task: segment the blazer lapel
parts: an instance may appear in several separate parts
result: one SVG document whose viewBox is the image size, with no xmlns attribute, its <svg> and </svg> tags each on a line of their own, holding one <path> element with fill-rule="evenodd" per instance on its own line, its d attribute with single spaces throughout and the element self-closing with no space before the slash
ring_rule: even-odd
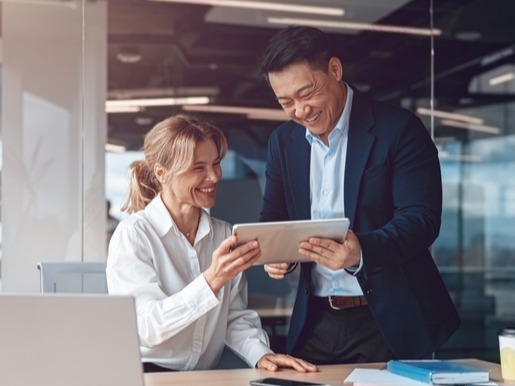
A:
<svg viewBox="0 0 515 386">
<path fill-rule="evenodd" d="M 358 92 L 354 91 L 351 114 L 350 118 L 346 162 L 344 189 L 344 199 L 345 215 L 350 219 L 351 227 L 353 226 L 359 195 L 359 190 L 364 170 L 373 144 L 375 140 L 374 136 L 368 132 L 374 124 L 374 116 L 369 102 Z"/>
<path fill-rule="evenodd" d="M 305 137 L 305 128 L 297 124 L 291 135 L 292 142 L 285 149 L 285 153 L 287 173 L 290 178 L 288 181 L 288 187 L 292 193 L 290 197 L 293 197 L 297 220 L 310 219 L 311 215 L 310 205 L 310 160 L 311 148 Z"/>
</svg>

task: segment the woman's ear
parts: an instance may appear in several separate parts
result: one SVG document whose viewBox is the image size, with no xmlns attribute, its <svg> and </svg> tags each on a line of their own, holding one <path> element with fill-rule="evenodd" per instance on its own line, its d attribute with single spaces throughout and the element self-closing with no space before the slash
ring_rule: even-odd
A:
<svg viewBox="0 0 515 386">
<path fill-rule="evenodd" d="M 156 163 L 154 167 L 154 173 L 158 181 L 163 185 L 166 183 L 166 170 L 163 166 L 158 163 Z"/>
</svg>

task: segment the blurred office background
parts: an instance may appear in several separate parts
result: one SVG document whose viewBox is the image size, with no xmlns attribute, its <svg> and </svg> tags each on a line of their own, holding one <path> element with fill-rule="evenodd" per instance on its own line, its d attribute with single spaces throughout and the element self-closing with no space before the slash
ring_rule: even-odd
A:
<svg viewBox="0 0 515 386">
<path fill-rule="evenodd" d="M 111 217 L 123 219 L 120 207 L 127 190 L 127 168 L 131 161 L 142 157 L 141 148 L 144 134 L 158 121 L 177 112 L 193 112 L 213 121 L 226 132 L 230 149 L 223 163 L 224 177 L 219 186 L 218 201 L 210 213 L 231 223 L 258 221 L 268 135 L 285 118 L 266 84 L 258 76 L 257 62 L 266 42 L 278 29 L 290 24 L 309 24 L 327 31 L 334 37 L 344 68 L 344 79 L 367 95 L 414 111 L 423 119 L 439 150 L 443 176 L 444 202 L 441 235 L 433 247 L 434 257 L 464 321 L 460 330 L 435 356 L 443 358 L 472 357 L 498 362 L 497 329 L 515 323 L 515 91 L 515 1 L 511 0 L 242 0 L 230 2 L 191 0 L 0 0 L 0 112 L 1 226 L 0 289 L 5 292 L 39 292 L 38 261 L 106 261 L 109 200 Z M 248 271 L 251 306 L 258 308 L 278 350 L 282 347 L 295 288 L 295 274 L 282 282 L 270 280 L 258 266 Z"/>
</svg>

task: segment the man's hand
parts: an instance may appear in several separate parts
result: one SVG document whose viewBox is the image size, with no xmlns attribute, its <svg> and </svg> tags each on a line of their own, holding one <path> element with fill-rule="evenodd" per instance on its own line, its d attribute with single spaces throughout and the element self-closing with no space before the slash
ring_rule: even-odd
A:
<svg viewBox="0 0 515 386">
<path fill-rule="evenodd" d="M 359 240 L 353 232 L 350 229 L 347 233 L 346 239 L 341 243 L 328 239 L 313 237 L 306 241 L 300 243 L 299 253 L 302 255 L 319 264 L 330 269 L 335 270 L 346 268 L 357 265 L 359 265 L 361 257 L 361 249 Z"/>
<path fill-rule="evenodd" d="M 276 279 L 283 279 L 288 270 L 289 266 L 289 263 L 280 263 L 278 264 L 265 264 L 264 267 L 265 272 L 267 272 L 270 277 Z"/>
<path fill-rule="evenodd" d="M 257 368 L 261 369 L 265 369 L 271 371 L 277 371 L 281 367 L 293 368 L 297 371 L 302 372 L 317 372 L 318 370 L 317 366 L 298 358 L 283 354 L 265 354 L 257 363 Z"/>
</svg>

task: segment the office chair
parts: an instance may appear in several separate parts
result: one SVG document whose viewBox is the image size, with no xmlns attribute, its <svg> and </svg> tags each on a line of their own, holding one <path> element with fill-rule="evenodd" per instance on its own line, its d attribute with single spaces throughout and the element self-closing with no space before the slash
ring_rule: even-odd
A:
<svg viewBox="0 0 515 386">
<path fill-rule="evenodd" d="M 37 266 L 40 272 L 40 293 L 108 293 L 105 273 L 106 263 L 102 262 L 39 262 Z M 225 348 L 221 359 L 216 368 L 221 369 L 248 368 L 249 366 L 228 348 Z"/>
<path fill-rule="evenodd" d="M 106 262 L 80 262 L 39 262 L 37 266 L 40 272 L 40 289 L 41 293 L 92 293 L 107 294 L 107 285 L 105 273 L 106 266 Z"/>
</svg>

